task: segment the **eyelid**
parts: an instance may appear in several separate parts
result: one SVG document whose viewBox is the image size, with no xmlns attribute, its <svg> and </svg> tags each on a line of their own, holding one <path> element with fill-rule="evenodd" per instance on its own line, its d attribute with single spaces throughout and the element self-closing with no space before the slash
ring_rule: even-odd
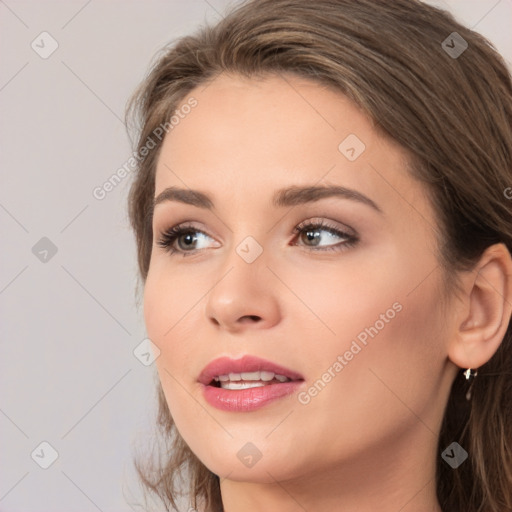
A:
<svg viewBox="0 0 512 512">
<path fill-rule="evenodd" d="M 317 229 L 324 229 L 328 228 L 332 229 L 336 231 L 340 231 L 349 236 L 354 237 L 358 237 L 358 233 L 354 229 L 347 225 L 336 221 L 331 220 L 326 217 L 311 217 L 297 224 L 293 231 L 295 233 L 300 230 L 311 225 L 317 226 Z"/>
</svg>

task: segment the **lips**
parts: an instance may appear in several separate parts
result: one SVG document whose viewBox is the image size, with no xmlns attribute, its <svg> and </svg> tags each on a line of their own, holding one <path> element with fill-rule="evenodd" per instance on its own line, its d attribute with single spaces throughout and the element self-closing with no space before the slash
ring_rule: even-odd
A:
<svg viewBox="0 0 512 512">
<path fill-rule="evenodd" d="M 287 368 L 267 360 L 258 357 L 246 355 L 239 359 L 232 359 L 228 357 L 224 357 L 218 358 L 210 362 L 201 372 L 197 381 L 206 386 L 211 385 L 218 385 L 219 377 L 233 374 L 237 375 L 250 373 L 261 372 L 265 375 L 272 373 L 276 376 L 277 380 L 283 380 L 278 377 L 286 377 L 287 381 L 299 381 L 304 379 L 299 373 Z"/>
<path fill-rule="evenodd" d="M 233 359 L 226 357 L 215 359 L 204 368 L 198 378 L 201 385 L 204 399 L 212 406 L 220 410 L 231 413 L 246 413 L 258 410 L 278 400 L 283 399 L 292 395 L 305 385 L 303 377 L 299 373 L 272 362 L 253 356 L 246 355 L 239 359 Z"/>
</svg>

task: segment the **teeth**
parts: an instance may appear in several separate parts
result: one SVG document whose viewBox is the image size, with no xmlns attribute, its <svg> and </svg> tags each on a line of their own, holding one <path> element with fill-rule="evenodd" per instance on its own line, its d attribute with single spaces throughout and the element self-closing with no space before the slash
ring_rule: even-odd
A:
<svg viewBox="0 0 512 512">
<path fill-rule="evenodd" d="M 261 387 L 267 385 L 260 381 L 258 382 L 246 382 L 240 381 L 242 382 L 222 382 L 220 386 L 224 389 L 235 390 L 245 389 L 257 387 Z"/>
<path fill-rule="evenodd" d="M 244 381 L 251 381 L 251 384 L 260 385 L 264 385 L 263 382 L 269 382 L 275 379 L 282 383 L 291 380 L 283 375 L 279 375 L 269 371 L 257 371 L 253 372 L 231 373 L 214 377 L 215 382 L 244 384 Z M 242 389 L 245 387 L 230 387 L 229 389 Z"/>
<path fill-rule="evenodd" d="M 270 381 L 274 378 L 275 374 L 272 372 L 266 371 L 262 371 L 258 373 L 260 373 L 260 376 L 261 380 L 266 381 Z"/>
<path fill-rule="evenodd" d="M 256 371 L 257 372 L 245 372 L 240 374 L 242 380 L 247 381 L 255 381 L 260 380 L 260 372 Z M 230 380 L 237 380 L 232 378 L 231 373 L 230 376 Z"/>
</svg>

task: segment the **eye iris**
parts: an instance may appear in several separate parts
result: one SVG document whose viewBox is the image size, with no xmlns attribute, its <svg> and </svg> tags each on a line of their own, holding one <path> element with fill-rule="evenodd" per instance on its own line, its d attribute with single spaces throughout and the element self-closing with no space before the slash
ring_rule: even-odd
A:
<svg viewBox="0 0 512 512">
<path fill-rule="evenodd" d="M 311 245 L 317 246 L 320 240 L 320 232 L 319 234 L 318 229 L 316 230 L 311 230 L 305 231 L 306 239 L 310 242 L 315 242 Z"/>
<path fill-rule="evenodd" d="M 185 247 L 191 247 L 197 239 L 197 237 L 192 234 L 191 232 L 183 234 L 178 239 L 178 245 L 182 245 L 180 243 L 181 240 L 186 239 L 187 241 Z"/>
</svg>

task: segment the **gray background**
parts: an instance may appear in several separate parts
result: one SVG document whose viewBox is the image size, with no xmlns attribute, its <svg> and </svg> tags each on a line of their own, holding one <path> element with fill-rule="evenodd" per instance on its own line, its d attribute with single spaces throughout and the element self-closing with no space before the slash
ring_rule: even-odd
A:
<svg viewBox="0 0 512 512">
<path fill-rule="evenodd" d="M 131 150 L 122 121 L 127 98 L 144 75 L 151 58 L 162 45 L 206 23 L 219 20 L 232 0 L 147 1 L 0 1 L 0 125 L 1 155 L 0 222 L 1 244 L 0 294 L 1 332 L 0 379 L 0 511 L 103 511 L 140 510 L 141 493 L 131 464 L 134 447 L 148 440 L 155 410 L 155 365 L 145 366 L 132 353 L 145 337 L 141 305 L 137 303 L 135 246 L 128 224 L 125 206 L 129 177 L 99 201 L 92 194 L 94 188 L 102 185 L 130 157 Z M 510 63 L 512 59 L 512 38 L 509 26 L 512 15 L 512 0 L 432 1 L 454 12 L 460 21 L 486 35 Z M 39 55 L 52 48 L 48 36 L 37 37 L 46 30 L 59 46 L 46 60 Z M 39 466 L 51 461 L 51 450 L 40 442 L 47 441 L 59 455 L 47 470 Z M 58 251 L 53 254 L 43 237 L 48 238 Z"/>
</svg>

